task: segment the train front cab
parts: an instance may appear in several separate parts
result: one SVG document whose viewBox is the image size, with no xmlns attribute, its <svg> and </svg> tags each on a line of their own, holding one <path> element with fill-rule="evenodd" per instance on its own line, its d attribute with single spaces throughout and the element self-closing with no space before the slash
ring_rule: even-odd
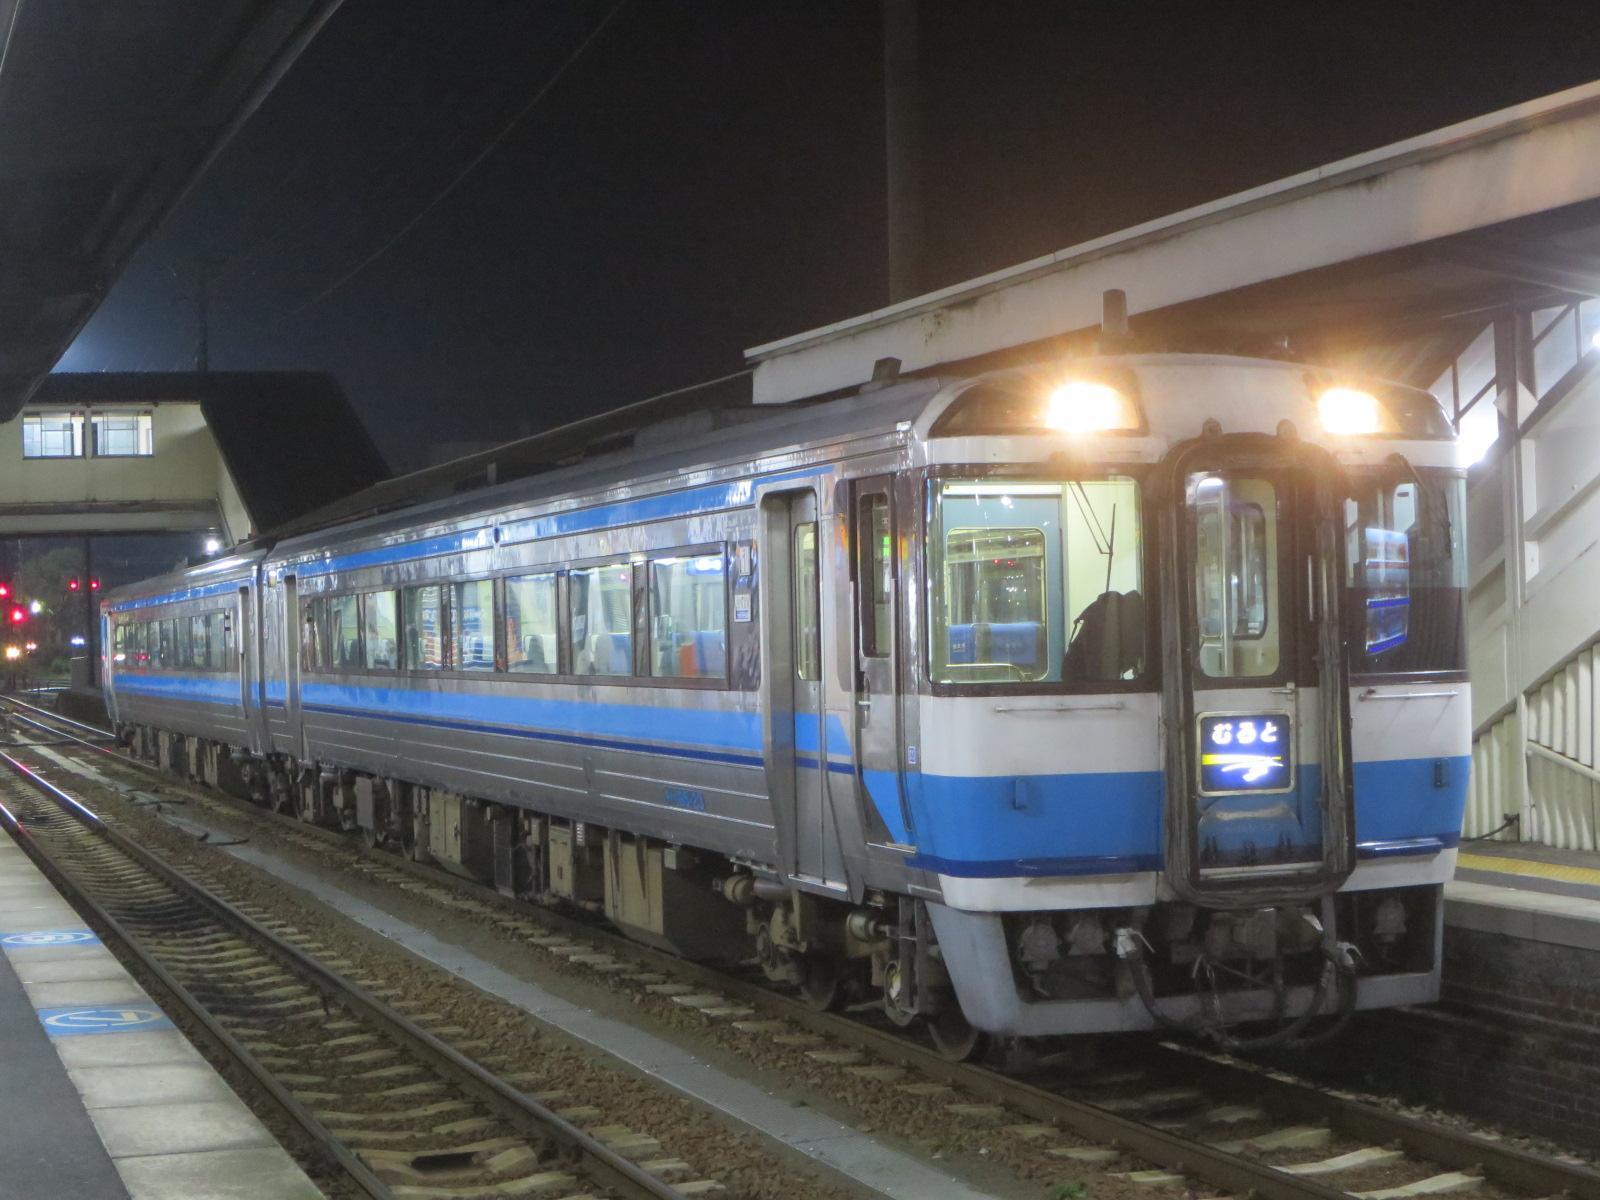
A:
<svg viewBox="0 0 1600 1200">
<path fill-rule="evenodd" d="M 1256 370 L 1117 371 L 1114 383 L 1127 395 L 1147 390 L 1125 443 L 1102 437 L 1077 454 L 1058 437 L 1022 465 L 930 464 L 923 472 L 925 561 L 927 660 L 917 728 L 907 730 L 905 805 L 912 864 L 937 875 L 943 901 L 926 904 L 940 963 L 972 1028 L 1001 1034 L 1038 1035 L 1179 1026 L 1229 1038 L 1240 1023 L 1271 1020 L 1278 1035 L 1300 1036 L 1312 1016 L 1437 998 L 1441 884 L 1452 871 L 1466 782 L 1463 488 L 1448 435 L 1411 394 L 1385 400 L 1419 428 L 1382 409 L 1390 443 L 1320 436 L 1317 382 L 1290 368 L 1250 364 Z M 1194 433 L 1218 384 L 1254 394 L 1230 413 L 1248 431 L 1162 439 L 1150 433 L 1184 397 L 1182 424 Z M 985 406 L 1013 421 L 1021 403 L 1013 383 Z M 1022 438 L 984 445 L 993 464 L 1021 457 Z M 956 405 L 940 420 L 960 428 Z M 1295 422 L 1265 433 L 1286 412 Z"/>
</svg>

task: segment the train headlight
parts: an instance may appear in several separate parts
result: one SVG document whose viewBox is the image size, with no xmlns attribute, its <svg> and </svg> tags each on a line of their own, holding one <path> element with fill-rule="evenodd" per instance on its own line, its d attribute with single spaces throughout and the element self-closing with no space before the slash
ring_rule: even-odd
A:
<svg viewBox="0 0 1600 1200">
<path fill-rule="evenodd" d="M 1346 387 L 1332 387 L 1321 393 L 1317 401 L 1318 414 L 1324 430 L 1332 435 L 1353 435 L 1378 433 L 1381 427 L 1380 404 L 1372 394 L 1358 389 Z"/>
<path fill-rule="evenodd" d="M 1100 382 L 1085 380 L 1070 380 L 1054 387 L 1046 397 L 1043 424 L 1049 429 L 1066 433 L 1079 434 L 1139 428 L 1138 412 L 1128 398 L 1115 388 Z"/>
</svg>

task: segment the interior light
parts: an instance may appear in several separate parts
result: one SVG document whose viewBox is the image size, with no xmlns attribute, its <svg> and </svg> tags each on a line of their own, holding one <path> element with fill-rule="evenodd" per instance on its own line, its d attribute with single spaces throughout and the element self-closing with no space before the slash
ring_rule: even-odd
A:
<svg viewBox="0 0 1600 1200">
<path fill-rule="evenodd" d="M 1317 408 L 1324 431 L 1336 435 L 1376 434 L 1380 428 L 1380 411 L 1377 399 L 1368 392 L 1346 387 L 1331 387 L 1318 396 Z"/>
<path fill-rule="evenodd" d="M 1133 428 L 1137 425 L 1126 397 L 1110 385 L 1086 380 L 1069 380 L 1053 388 L 1047 397 L 1044 421 L 1045 427 L 1063 432 L 1078 434 Z"/>
<path fill-rule="evenodd" d="M 1600 330 L 1598 330 L 1592 335 L 1591 342 L 1592 346 L 1597 349 L 1600 349 Z"/>
<path fill-rule="evenodd" d="M 218 553 L 221 548 L 221 544 L 220 540 L 214 537 L 208 537 L 204 543 L 204 552 L 209 555 Z"/>
</svg>

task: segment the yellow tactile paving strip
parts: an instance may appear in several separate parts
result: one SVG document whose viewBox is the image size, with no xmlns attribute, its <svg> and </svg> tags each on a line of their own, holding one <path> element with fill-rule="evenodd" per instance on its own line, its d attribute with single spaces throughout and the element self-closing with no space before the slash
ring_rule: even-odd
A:
<svg viewBox="0 0 1600 1200">
<path fill-rule="evenodd" d="M 1589 867 L 1496 855 L 1492 856 L 1463 852 L 1458 855 L 1457 868 L 1501 874 L 1526 876 L 1571 883 L 1600 886 L 1600 869 Z"/>
</svg>

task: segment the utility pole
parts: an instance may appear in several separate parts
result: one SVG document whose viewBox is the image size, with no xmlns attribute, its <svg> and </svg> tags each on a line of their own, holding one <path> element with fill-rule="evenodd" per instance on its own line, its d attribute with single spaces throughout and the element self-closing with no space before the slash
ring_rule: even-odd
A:
<svg viewBox="0 0 1600 1200">
<path fill-rule="evenodd" d="M 924 226 L 921 179 L 921 104 L 918 0 L 883 0 L 888 290 L 891 304 L 921 293 Z"/>
<path fill-rule="evenodd" d="M 209 336 L 210 328 L 210 314 L 213 302 L 228 299 L 213 294 L 211 289 L 213 278 L 223 264 L 222 260 L 202 258 L 195 262 L 195 288 L 192 294 L 179 296 L 178 302 L 191 302 L 194 307 L 194 315 L 197 327 L 197 337 L 192 367 L 196 373 L 208 373 L 210 368 Z"/>
<path fill-rule="evenodd" d="M 210 298 L 209 289 L 211 270 L 210 260 L 201 259 L 198 265 L 195 299 L 198 328 L 198 339 L 196 349 L 194 368 L 197 373 L 207 373 L 209 369 L 209 314 Z"/>
</svg>

